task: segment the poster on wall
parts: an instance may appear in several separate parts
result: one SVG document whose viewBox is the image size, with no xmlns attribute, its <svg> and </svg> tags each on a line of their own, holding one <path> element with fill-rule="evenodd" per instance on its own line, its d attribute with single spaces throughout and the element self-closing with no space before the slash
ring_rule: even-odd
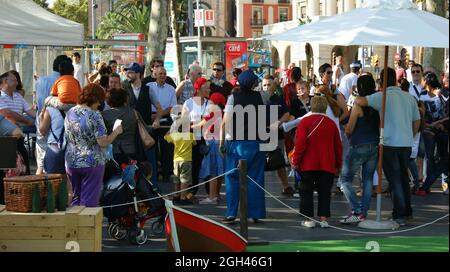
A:
<svg viewBox="0 0 450 272">
<path fill-rule="evenodd" d="M 263 66 L 270 66 L 272 62 L 271 56 L 271 52 L 266 52 L 262 50 L 249 50 L 248 53 L 248 66 L 251 68 L 259 68 Z"/>
<path fill-rule="evenodd" d="M 227 42 L 225 43 L 226 61 L 226 69 L 230 74 L 234 68 L 238 68 L 244 70 L 247 68 L 248 53 L 247 46 L 247 42 Z"/>
</svg>

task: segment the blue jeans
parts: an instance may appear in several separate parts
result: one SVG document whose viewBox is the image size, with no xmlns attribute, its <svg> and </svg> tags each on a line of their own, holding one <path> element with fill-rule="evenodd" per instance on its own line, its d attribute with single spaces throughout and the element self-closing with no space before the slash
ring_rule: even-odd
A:
<svg viewBox="0 0 450 272">
<path fill-rule="evenodd" d="M 367 216 L 367 213 L 370 207 L 370 203 L 371 199 L 374 173 L 376 169 L 378 160 L 378 144 L 367 144 L 365 145 L 355 145 L 349 147 L 349 151 L 345 159 L 341 176 L 341 189 L 346 197 L 351 206 L 353 213 Z M 363 197 L 361 204 L 358 200 L 352 185 L 354 176 L 356 172 L 362 166 Z"/>
<path fill-rule="evenodd" d="M 393 210 L 392 215 L 393 219 L 404 219 L 405 216 L 412 216 L 412 212 L 409 182 L 408 168 L 411 151 L 411 147 L 391 147 L 385 146 L 383 156 L 383 169 L 390 186 L 393 205 Z"/>
<path fill-rule="evenodd" d="M 427 157 L 428 161 L 427 168 L 427 176 L 423 186 L 423 190 L 429 191 L 431 187 L 437 178 L 442 174 L 448 174 L 449 168 L 448 137 L 450 136 L 446 133 L 441 133 L 434 135 L 423 133 L 427 136 L 425 138 L 425 142 L 427 153 Z M 435 145 L 437 148 L 437 153 L 438 157 L 434 156 Z M 428 157 L 429 153 L 431 157 Z"/>
<path fill-rule="evenodd" d="M 413 182 L 416 189 L 417 189 L 420 187 L 419 180 L 419 173 L 417 165 L 416 159 L 412 158 L 410 158 L 409 163 L 409 170 L 413 179 Z"/>
<path fill-rule="evenodd" d="M 340 133 L 342 145 L 342 160 L 344 161 L 347 156 L 348 152 L 349 152 L 350 146 L 349 140 L 345 133 L 345 129 L 341 124 L 340 127 Z M 342 174 L 338 179 L 336 185 L 336 187 L 341 187 L 342 185 Z M 339 174 L 338 172 L 337 174 Z"/>
<path fill-rule="evenodd" d="M 156 146 L 154 146 L 149 149 L 145 151 L 145 155 L 147 160 L 151 163 L 152 167 L 152 175 L 151 180 L 153 184 L 157 184 L 158 182 L 157 162 L 156 155 Z"/>
</svg>

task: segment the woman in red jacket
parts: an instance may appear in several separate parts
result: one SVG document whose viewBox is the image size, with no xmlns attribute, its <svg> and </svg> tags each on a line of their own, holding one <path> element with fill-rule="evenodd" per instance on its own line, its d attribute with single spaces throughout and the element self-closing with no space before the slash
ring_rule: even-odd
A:
<svg viewBox="0 0 450 272">
<path fill-rule="evenodd" d="M 319 94 L 311 99 L 311 109 L 312 115 L 304 118 L 297 128 L 295 148 L 293 159 L 293 167 L 297 169 L 301 174 L 300 191 L 300 212 L 308 218 L 302 222 L 302 226 L 310 228 L 315 227 L 315 222 L 311 220 L 314 216 L 313 193 L 315 188 L 317 188 L 318 194 L 318 215 L 320 218 L 322 229 L 329 226 L 327 220 L 330 216 L 330 210 L 331 190 L 335 174 L 339 173 L 342 165 L 342 146 L 339 131 L 334 121 L 329 118 L 325 113 L 328 105 L 326 98 Z"/>
</svg>

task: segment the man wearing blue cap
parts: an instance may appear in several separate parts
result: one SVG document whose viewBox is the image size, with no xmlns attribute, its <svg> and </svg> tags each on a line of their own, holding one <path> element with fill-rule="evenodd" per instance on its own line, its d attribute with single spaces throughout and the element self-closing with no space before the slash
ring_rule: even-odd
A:
<svg viewBox="0 0 450 272">
<path fill-rule="evenodd" d="M 124 85 L 124 89 L 128 92 L 128 100 L 129 106 L 137 111 L 141 116 L 144 122 L 149 126 L 154 124 L 156 126 L 159 122 L 158 116 L 153 124 L 152 122 L 152 113 L 151 106 L 154 102 L 151 100 L 148 86 L 143 84 L 141 80 L 143 74 L 143 70 L 141 66 L 137 63 L 132 63 L 125 67 L 125 69 L 127 78 L 130 84 Z M 153 167 L 153 173 L 157 173 L 156 153 L 155 146 L 145 151 L 147 158 Z M 152 176 L 152 182 L 157 182 L 157 176 L 156 174 Z"/>
<path fill-rule="evenodd" d="M 258 83 L 258 78 L 251 69 L 241 73 L 238 78 L 240 88 L 234 92 L 229 98 L 225 109 L 225 113 L 222 125 L 220 147 L 221 152 L 226 154 L 226 172 L 238 167 L 239 160 L 247 160 L 248 175 L 252 180 L 248 179 L 248 215 L 255 223 L 266 216 L 264 191 L 255 184 L 252 179 L 264 188 L 264 170 L 265 158 L 264 153 L 260 151 L 258 132 L 258 107 L 264 105 L 260 92 L 253 91 Z M 234 223 L 237 215 L 239 203 L 239 172 L 235 171 L 225 177 L 227 205 L 226 217 L 222 222 L 227 224 Z M 242 113 L 243 109 L 255 111 L 256 115 Z"/>
</svg>

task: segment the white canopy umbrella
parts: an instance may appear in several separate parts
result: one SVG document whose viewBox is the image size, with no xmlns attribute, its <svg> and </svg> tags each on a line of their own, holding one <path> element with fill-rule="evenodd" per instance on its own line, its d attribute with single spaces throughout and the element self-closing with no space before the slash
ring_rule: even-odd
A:
<svg viewBox="0 0 450 272">
<path fill-rule="evenodd" d="M 368 0 L 360 8 L 315 22 L 299 26 L 282 33 L 265 37 L 269 40 L 295 42 L 314 42 L 323 44 L 347 46 L 354 45 L 385 45 L 384 79 L 387 79 L 388 48 L 392 45 L 415 46 L 445 48 L 449 48 L 449 20 L 445 18 L 417 9 L 416 5 L 407 0 Z M 399 225 L 388 222 L 381 222 L 381 188 L 385 114 L 386 100 L 387 93 L 383 91 L 383 100 L 380 127 L 380 146 L 378 170 L 377 207 L 377 221 L 362 221 L 359 226 L 366 228 L 380 229 L 387 228 L 395 228 Z M 387 80 L 385 80 L 383 89 L 387 90 Z"/>
<path fill-rule="evenodd" d="M 407 0 L 394 1 L 390 0 L 373 0 L 363 3 L 362 8 L 358 8 L 351 11 L 334 16 L 325 18 L 319 21 L 299 26 L 282 33 L 269 36 L 265 39 L 271 40 L 295 42 L 316 42 L 321 44 L 325 44 L 347 46 L 353 45 L 416 46 L 440 48 L 449 48 L 449 20 L 425 11 L 418 10 L 414 4 Z"/>
</svg>

